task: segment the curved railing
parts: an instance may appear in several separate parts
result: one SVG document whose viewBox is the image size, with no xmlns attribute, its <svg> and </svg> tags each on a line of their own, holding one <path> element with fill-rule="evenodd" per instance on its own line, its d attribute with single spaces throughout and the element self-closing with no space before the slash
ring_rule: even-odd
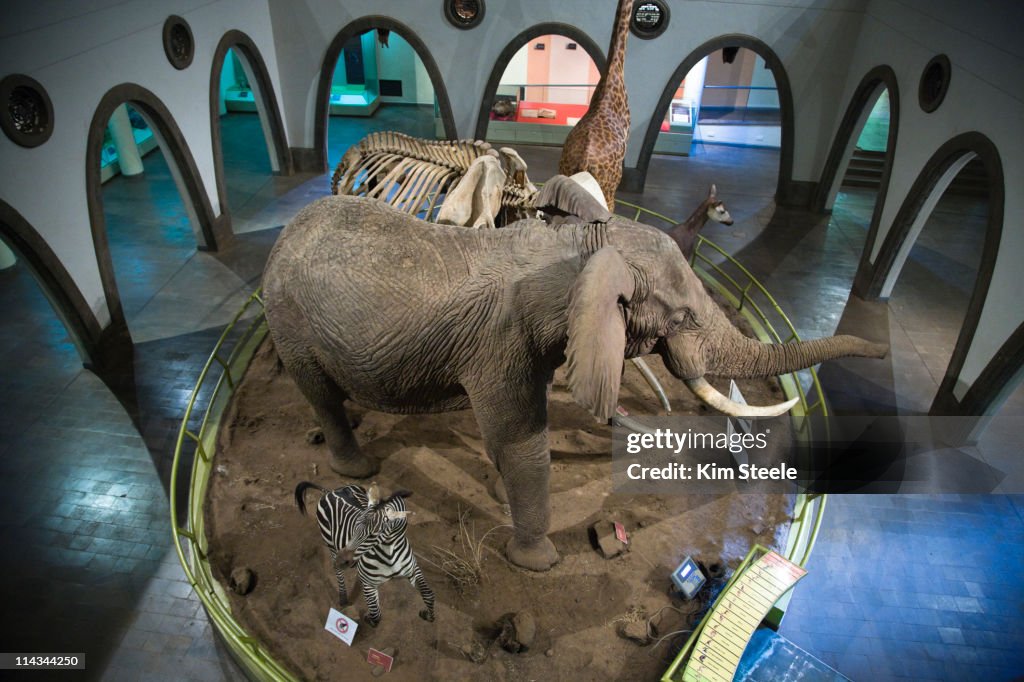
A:
<svg viewBox="0 0 1024 682">
<path fill-rule="evenodd" d="M 232 615 L 229 601 L 221 586 L 214 577 L 209 563 L 203 511 L 220 420 L 257 347 L 267 333 L 259 291 L 252 294 L 225 329 L 200 373 L 184 414 L 173 456 L 170 486 L 172 532 L 176 551 L 187 578 L 204 607 L 212 624 L 223 638 L 232 655 L 251 679 L 292 681 L 297 679 L 269 655 L 265 648 L 245 631 Z M 779 343 L 799 340 L 795 329 L 771 295 L 745 268 L 708 240 L 701 238 L 697 249 L 695 271 L 745 316 L 761 340 Z M 802 565 L 807 561 L 820 525 L 825 505 L 825 495 L 800 495 L 797 499 L 786 554 L 787 558 Z M 793 410 L 796 415 L 825 412 L 825 400 L 814 370 L 803 370 L 810 375 L 807 391 L 798 377 L 790 374 L 779 378 L 788 397 L 799 396 L 800 400 Z M 187 503 L 183 523 L 179 523 L 178 487 L 180 470 L 191 462 Z M 620 200 L 616 205 L 636 210 L 634 220 L 658 220 L 670 225 L 676 222 L 660 214 Z M 716 252 L 733 271 L 742 273 L 739 279 L 701 251 Z M 771 311 L 777 319 L 774 325 L 767 311 Z M 780 334 L 775 329 L 781 325 L 784 333 Z"/>
<path fill-rule="evenodd" d="M 219 424 L 229 400 L 267 330 L 260 297 L 258 292 L 252 294 L 225 329 L 200 373 L 198 380 L 186 407 L 175 448 L 170 481 L 170 502 L 172 529 L 176 551 L 187 578 L 205 609 L 211 623 L 221 636 L 235 659 L 252 680 L 292 680 L 296 679 L 270 656 L 258 641 L 249 635 L 233 617 L 227 596 L 213 575 L 209 562 L 203 512 L 203 506 L 212 467 Z M 179 525 L 178 492 L 179 472 L 190 457 L 192 461 L 184 523 Z M 194 416 L 202 399 L 206 400 L 197 429 L 193 428 Z M 249 312 L 255 313 L 251 321 L 244 319 Z"/>
</svg>

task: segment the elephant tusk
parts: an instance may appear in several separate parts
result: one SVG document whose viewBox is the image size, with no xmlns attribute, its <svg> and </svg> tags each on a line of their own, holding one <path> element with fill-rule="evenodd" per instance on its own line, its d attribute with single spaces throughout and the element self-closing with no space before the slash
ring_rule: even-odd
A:
<svg viewBox="0 0 1024 682">
<path fill-rule="evenodd" d="M 657 378 L 644 360 L 641 357 L 631 358 L 632 362 L 645 379 L 660 401 L 665 411 L 671 413 L 671 405 L 666 393 Z"/>
<path fill-rule="evenodd" d="M 779 416 L 786 413 L 798 402 L 800 398 L 794 398 L 783 403 L 767 406 L 751 406 L 738 403 L 728 398 L 716 389 L 703 376 L 698 378 L 685 380 L 687 387 L 705 403 L 728 416 L 744 418 Z"/>
</svg>

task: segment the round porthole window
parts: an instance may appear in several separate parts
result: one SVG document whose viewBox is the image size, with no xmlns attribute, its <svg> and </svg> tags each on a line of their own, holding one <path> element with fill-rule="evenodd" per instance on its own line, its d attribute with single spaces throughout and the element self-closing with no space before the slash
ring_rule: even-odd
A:
<svg viewBox="0 0 1024 682">
<path fill-rule="evenodd" d="M 173 15 L 166 19 L 163 30 L 163 44 L 166 55 L 173 67 L 179 70 L 183 70 L 191 64 L 194 54 L 194 39 L 189 25 L 182 17 Z"/>
<path fill-rule="evenodd" d="M 936 110 L 942 102 L 949 87 L 951 75 L 951 66 L 948 57 L 943 53 L 932 58 L 923 70 L 919 85 L 919 104 L 926 113 L 930 113 Z"/>
<path fill-rule="evenodd" d="M 662 34 L 668 26 L 669 20 L 669 10 L 667 4 L 661 0 L 653 0 L 646 2 L 640 2 L 634 6 L 630 27 L 633 34 L 642 39 L 652 39 Z"/>
<path fill-rule="evenodd" d="M 478 25 L 482 20 L 484 16 L 485 10 L 484 0 L 445 0 L 444 7 L 445 11 L 445 15 L 449 22 L 458 28 L 463 29 L 471 29 Z"/>
<path fill-rule="evenodd" d="M 42 85 L 30 77 L 18 74 L 6 76 L 0 83 L 0 126 L 8 137 L 17 144 L 24 147 L 35 147 L 44 143 L 52 134 L 54 117 L 52 102 Z"/>
</svg>

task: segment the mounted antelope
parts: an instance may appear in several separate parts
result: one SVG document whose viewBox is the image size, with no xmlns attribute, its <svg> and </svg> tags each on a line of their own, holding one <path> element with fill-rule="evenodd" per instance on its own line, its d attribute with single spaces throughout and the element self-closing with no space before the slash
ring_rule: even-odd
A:
<svg viewBox="0 0 1024 682">
<path fill-rule="evenodd" d="M 711 184 L 707 197 L 685 221 L 674 226 L 668 233 L 678 245 L 689 263 L 692 259 L 699 234 L 709 219 L 725 225 L 733 225 L 733 220 L 723 202 L 718 200 L 716 184 Z"/>
</svg>

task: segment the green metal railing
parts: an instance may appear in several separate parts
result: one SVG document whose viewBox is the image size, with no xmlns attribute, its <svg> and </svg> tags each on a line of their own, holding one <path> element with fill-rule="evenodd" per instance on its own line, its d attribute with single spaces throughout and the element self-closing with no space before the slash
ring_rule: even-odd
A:
<svg viewBox="0 0 1024 682">
<path fill-rule="evenodd" d="M 260 295 L 256 292 L 250 296 L 223 332 L 203 368 L 185 410 L 175 448 L 170 481 L 170 511 L 175 548 L 187 578 L 204 607 L 211 623 L 224 640 L 233 656 L 253 680 L 292 680 L 296 679 L 270 656 L 258 641 L 249 635 L 232 616 L 229 600 L 212 573 L 208 558 L 208 550 L 202 509 L 212 468 L 219 423 L 230 398 L 236 389 L 257 347 L 267 333 Z M 190 453 L 192 461 L 184 526 L 179 525 L 178 494 L 179 472 Z M 213 386 L 198 429 L 190 429 L 199 398 L 211 382 Z M 244 319 L 248 313 L 256 313 L 251 321 Z"/>
<path fill-rule="evenodd" d="M 213 626 L 222 637 L 229 650 L 251 679 L 292 681 L 297 679 L 269 655 L 266 649 L 243 629 L 233 617 L 227 595 L 213 575 L 209 562 L 203 508 L 213 463 L 219 425 L 229 401 L 267 330 L 260 295 L 258 291 L 251 295 L 222 333 L 201 372 L 184 413 L 173 457 L 170 486 L 170 512 L 175 548 L 187 578 L 204 607 Z M 762 340 L 783 343 L 798 340 L 796 331 L 774 299 L 746 269 L 708 239 L 700 238 L 695 258 L 695 271 L 744 315 Z M 825 495 L 797 495 L 788 544 L 785 557 L 801 565 L 806 563 L 818 532 L 825 506 Z M 821 387 L 813 370 L 803 370 L 810 374 L 808 391 L 794 374 L 779 378 L 788 397 L 798 395 L 800 400 L 793 410 L 795 414 L 825 413 L 825 403 Z M 188 497 L 184 523 L 179 525 L 178 488 L 180 471 L 191 455 L 192 460 L 189 478 Z M 656 219 L 672 226 L 676 222 L 658 213 L 621 200 L 616 205 L 635 210 L 634 220 L 649 222 Z M 201 396 L 212 386 L 197 429 L 191 428 Z M 732 274 L 701 251 L 716 253 L 729 268 L 741 275 Z M 772 312 L 777 319 L 774 325 L 766 311 Z M 784 329 L 781 335 L 775 330 L 778 325 Z"/>
</svg>

